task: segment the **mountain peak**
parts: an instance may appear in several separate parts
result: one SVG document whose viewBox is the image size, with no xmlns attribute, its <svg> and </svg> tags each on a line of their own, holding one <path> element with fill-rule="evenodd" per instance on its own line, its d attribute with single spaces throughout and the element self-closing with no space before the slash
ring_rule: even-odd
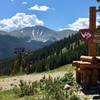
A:
<svg viewBox="0 0 100 100">
<path fill-rule="evenodd" d="M 9 32 L 5 32 L 1 31 L 0 34 L 5 34 L 19 38 L 27 38 L 28 40 L 26 41 L 31 41 L 29 40 L 33 41 L 32 40 L 45 42 L 46 41 L 53 41 L 51 42 L 62 39 L 65 37 L 69 37 L 68 36 L 76 33 L 76 31 L 68 30 L 56 31 L 48 28 L 40 25 L 35 25 L 37 26 L 30 27 L 26 27 L 19 30 L 17 30 L 7 33 Z"/>
</svg>

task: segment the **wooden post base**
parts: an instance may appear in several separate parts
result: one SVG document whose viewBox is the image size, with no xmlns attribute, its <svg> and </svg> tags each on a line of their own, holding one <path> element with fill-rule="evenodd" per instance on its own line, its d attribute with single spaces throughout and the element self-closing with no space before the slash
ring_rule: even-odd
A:
<svg viewBox="0 0 100 100">
<path fill-rule="evenodd" d="M 86 56 L 87 57 L 83 56 L 85 57 L 80 57 L 81 59 L 81 61 L 73 61 L 73 66 L 76 66 L 76 79 L 77 83 L 79 83 L 85 86 L 88 85 L 92 86 L 96 86 L 99 80 L 100 83 L 100 57 L 95 57 L 97 58 L 92 57 L 88 56 L 90 57 Z"/>
</svg>

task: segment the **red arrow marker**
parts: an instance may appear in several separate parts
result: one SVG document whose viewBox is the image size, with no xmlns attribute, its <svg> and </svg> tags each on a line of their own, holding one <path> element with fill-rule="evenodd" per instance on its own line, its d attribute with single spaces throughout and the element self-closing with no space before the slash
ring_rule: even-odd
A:
<svg viewBox="0 0 100 100">
<path fill-rule="evenodd" d="M 78 32 L 80 32 L 80 35 L 83 40 L 88 43 L 92 43 L 93 39 L 93 37 L 91 33 L 91 30 L 89 29 L 82 29 Z"/>
</svg>

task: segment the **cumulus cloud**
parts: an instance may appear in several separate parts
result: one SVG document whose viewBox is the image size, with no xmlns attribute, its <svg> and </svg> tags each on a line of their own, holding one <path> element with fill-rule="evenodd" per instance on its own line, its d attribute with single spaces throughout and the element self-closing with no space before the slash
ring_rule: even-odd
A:
<svg viewBox="0 0 100 100">
<path fill-rule="evenodd" d="M 81 30 L 79 29 L 89 28 L 89 18 L 78 18 L 76 21 L 71 24 L 68 24 L 65 28 L 61 28 L 60 30 L 69 29 L 77 31 Z M 98 20 L 100 20 L 100 16 L 98 14 L 97 16 L 97 20 Z M 97 21 L 96 24 L 98 27 L 99 23 L 99 22 Z"/>
<path fill-rule="evenodd" d="M 89 24 L 89 18 L 79 18 L 73 23 L 68 25 L 69 27 L 69 29 L 78 30 L 84 28 L 88 28 Z"/>
<path fill-rule="evenodd" d="M 38 19 L 36 15 L 28 15 L 24 13 L 18 13 L 14 16 L 13 16 L 10 18 L 0 20 L 0 23 L 1 29 L 9 31 L 12 30 L 20 29 L 26 27 L 31 27 L 37 25 L 43 25 L 44 24 L 42 20 Z"/>
<path fill-rule="evenodd" d="M 22 2 L 23 5 L 27 5 L 27 2 L 23 1 L 25 2 Z"/>
<path fill-rule="evenodd" d="M 44 6 L 35 5 L 31 7 L 30 6 L 29 10 L 33 10 L 42 11 L 46 11 L 50 9 L 48 6 L 42 5 Z"/>
</svg>

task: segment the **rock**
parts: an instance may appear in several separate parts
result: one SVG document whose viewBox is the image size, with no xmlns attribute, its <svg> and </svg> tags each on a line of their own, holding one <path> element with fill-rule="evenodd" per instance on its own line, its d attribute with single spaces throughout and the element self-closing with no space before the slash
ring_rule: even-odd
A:
<svg viewBox="0 0 100 100">
<path fill-rule="evenodd" d="M 67 90 L 71 88 L 71 86 L 67 84 L 64 86 L 64 90 L 65 89 Z"/>
</svg>

